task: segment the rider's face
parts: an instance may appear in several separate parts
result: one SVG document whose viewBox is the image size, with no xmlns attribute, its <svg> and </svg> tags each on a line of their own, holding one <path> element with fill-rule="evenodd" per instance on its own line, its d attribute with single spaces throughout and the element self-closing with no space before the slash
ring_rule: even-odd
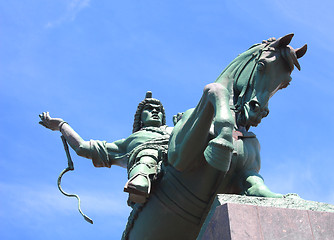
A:
<svg viewBox="0 0 334 240">
<path fill-rule="evenodd" d="M 163 114 L 161 110 L 161 106 L 160 105 L 148 103 L 149 104 L 146 104 L 143 110 L 141 115 L 141 119 L 143 123 L 144 126 L 146 127 L 150 126 L 159 127 L 162 125 Z"/>
</svg>

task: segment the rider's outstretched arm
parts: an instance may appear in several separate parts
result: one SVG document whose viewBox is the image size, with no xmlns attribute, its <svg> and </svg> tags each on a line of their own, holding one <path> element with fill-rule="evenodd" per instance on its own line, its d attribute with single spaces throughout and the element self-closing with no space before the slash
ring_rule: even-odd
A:
<svg viewBox="0 0 334 240">
<path fill-rule="evenodd" d="M 78 133 L 75 132 L 69 125 L 69 124 L 64 122 L 61 126 L 59 130 L 65 138 L 74 151 L 80 156 L 88 158 L 90 158 L 90 154 L 89 149 L 90 149 L 90 145 L 89 141 L 86 141 L 81 138 Z"/>
<path fill-rule="evenodd" d="M 60 131 L 67 141 L 73 150 L 80 156 L 93 160 L 94 166 L 99 167 L 111 167 L 111 165 L 117 165 L 122 167 L 126 167 L 127 161 L 126 154 L 126 150 L 127 142 L 123 139 L 110 143 L 103 141 L 92 140 L 88 141 L 83 140 L 69 125 L 69 124 L 60 118 L 51 118 L 48 112 L 44 112 L 39 115 L 41 120 L 39 123 L 45 127 L 54 131 Z"/>
<path fill-rule="evenodd" d="M 73 150 L 80 156 L 88 157 L 89 155 L 89 141 L 85 141 L 71 128 L 67 122 L 60 118 L 51 118 L 48 112 L 43 112 L 43 113 L 39 115 L 39 116 L 41 120 L 39 123 L 45 127 L 53 131 L 60 131 L 67 141 Z"/>
</svg>

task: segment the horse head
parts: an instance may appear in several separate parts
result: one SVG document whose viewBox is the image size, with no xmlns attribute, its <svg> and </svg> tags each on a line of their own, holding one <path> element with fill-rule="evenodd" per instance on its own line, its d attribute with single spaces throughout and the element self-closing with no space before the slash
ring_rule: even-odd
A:
<svg viewBox="0 0 334 240">
<path fill-rule="evenodd" d="M 270 98 L 280 89 L 286 88 L 291 80 L 291 74 L 295 65 L 299 71 L 301 69 L 297 59 L 304 55 L 307 49 L 306 43 L 302 48 L 294 49 L 288 45 L 294 34 L 289 34 L 278 39 L 271 38 L 259 44 L 255 44 L 245 52 L 239 55 L 223 72 L 215 82 L 226 82 L 233 83 L 231 91 L 231 101 L 232 107 L 236 113 L 236 125 L 239 127 L 244 127 L 248 130 L 252 126 L 256 126 L 261 122 L 262 118 L 266 117 L 269 113 L 268 103 Z"/>
</svg>

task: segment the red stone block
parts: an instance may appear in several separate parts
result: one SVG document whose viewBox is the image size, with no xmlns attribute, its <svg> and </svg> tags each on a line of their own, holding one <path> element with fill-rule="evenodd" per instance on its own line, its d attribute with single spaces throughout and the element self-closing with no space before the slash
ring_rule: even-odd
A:
<svg viewBox="0 0 334 240">
<path fill-rule="evenodd" d="M 324 212 L 320 212 L 308 211 L 309 217 L 310 222 L 314 238 L 314 239 L 319 240 L 334 240 L 334 213 Z"/>
<path fill-rule="evenodd" d="M 273 240 L 277 239 L 296 240 L 334 240 L 334 213 L 328 212 L 319 212 L 307 210 L 302 210 L 251 205 L 231 203 L 227 203 L 217 207 L 214 212 L 210 217 L 207 224 L 202 229 L 199 239 L 212 240 L 222 239 L 225 240 Z"/>
<path fill-rule="evenodd" d="M 313 240 L 312 232 L 308 217 L 308 214 L 306 210 L 286 209 L 282 208 L 268 207 L 263 207 L 257 206 L 257 210 L 261 227 L 261 231 L 264 239 L 272 240 L 277 239 L 309 240 Z"/>
</svg>

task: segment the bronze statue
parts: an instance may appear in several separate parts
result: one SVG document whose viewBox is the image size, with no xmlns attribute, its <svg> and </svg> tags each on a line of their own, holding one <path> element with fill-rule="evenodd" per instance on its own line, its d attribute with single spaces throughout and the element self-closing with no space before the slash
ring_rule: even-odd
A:
<svg viewBox="0 0 334 240">
<path fill-rule="evenodd" d="M 133 209 L 130 215 L 127 226 L 123 234 L 123 239 L 196 239 L 209 208 L 216 194 L 223 193 L 244 194 L 250 196 L 273 197 L 282 197 L 282 194 L 273 193 L 268 189 L 259 173 L 260 167 L 260 160 L 259 143 L 254 133 L 249 132 L 250 127 L 256 127 L 269 113 L 268 103 L 270 98 L 280 89 L 286 88 L 291 80 L 290 76 L 295 66 L 300 70 L 298 59 L 304 55 L 307 49 L 306 45 L 298 49 L 293 49 L 289 44 L 294 34 L 290 34 L 276 40 L 272 38 L 252 46 L 229 64 L 214 83 L 208 84 L 205 88 L 201 99 L 196 107 L 176 116 L 174 120 L 176 124 L 170 136 L 166 133 L 165 142 L 160 140 L 163 134 L 149 131 L 142 136 L 136 132 L 125 140 L 117 141 L 111 144 L 97 141 L 85 142 L 65 123 L 61 119 L 55 120 L 44 113 L 42 117 L 42 124 L 53 130 L 60 130 L 72 147 L 79 155 L 92 158 L 95 166 L 104 166 L 109 167 L 113 164 L 125 167 L 127 163 L 124 155 L 132 152 L 136 147 L 151 142 L 164 146 L 168 140 L 168 150 L 167 157 L 163 154 L 162 147 L 154 152 L 162 157 L 155 158 L 151 152 L 146 155 L 151 159 L 147 161 L 137 160 L 131 161 L 131 156 L 126 155 L 129 159 L 129 165 L 135 168 L 143 163 L 154 163 L 154 170 L 157 162 L 159 171 L 151 171 L 156 177 L 152 184 L 150 194 L 147 201 L 139 201 L 132 205 Z M 133 182 L 134 187 L 132 192 L 132 176 L 131 169 L 129 175 L 130 179 L 126 187 L 127 192 L 138 194 L 137 190 L 141 189 Z M 138 180 L 145 182 L 146 177 L 139 174 Z M 104 151 L 109 148 L 113 151 Z"/>
<path fill-rule="evenodd" d="M 108 143 L 104 141 L 94 141 L 96 140 L 85 141 L 70 127 L 68 123 L 59 118 L 51 118 L 48 112 L 43 112 L 40 116 L 41 119 L 40 124 L 54 131 L 59 130 L 66 140 L 79 156 L 83 156 L 92 160 L 95 167 L 109 167 L 116 165 L 123 167 L 127 167 L 129 180 L 124 187 L 124 191 L 129 193 L 129 204 L 134 203 L 144 203 L 149 195 L 151 188 L 151 180 L 157 177 L 160 159 L 159 157 L 167 153 L 168 141 L 172 128 L 166 126 L 166 120 L 164 108 L 160 101 L 152 97 L 152 92 L 147 92 L 145 98 L 138 106 L 135 116 L 133 127 L 133 134 L 127 138 L 116 141 L 112 143 Z"/>
</svg>

